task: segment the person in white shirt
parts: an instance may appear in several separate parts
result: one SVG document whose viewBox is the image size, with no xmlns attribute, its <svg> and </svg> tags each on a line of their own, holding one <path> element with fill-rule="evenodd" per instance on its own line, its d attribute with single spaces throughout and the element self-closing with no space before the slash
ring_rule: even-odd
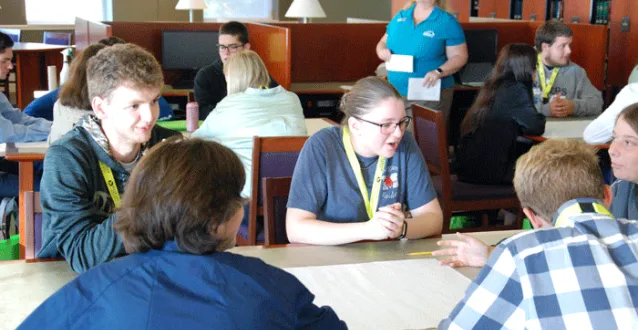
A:
<svg viewBox="0 0 638 330">
<path fill-rule="evenodd" d="M 612 104 L 599 116 L 587 126 L 583 134 L 583 137 L 586 142 L 590 144 L 602 144 L 607 143 L 612 140 L 613 131 L 618 115 L 622 110 L 635 103 L 638 103 L 638 82 L 634 83 L 631 83 L 624 87 L 619 93 Z"/>
<path fill-rule="evenodd" d="M 245 167 L 247 178 L 251 178 L 253 136 L 307 136 L 307 130 L 300 101 L 297 95 L 279 86 L 272 88 L 268 88 L 270 80 L 268 72 L 263 62 L 257 53 L 249 50 L 240 52 L 233 54 L 224 66 L 224 71 L 227 82 L 228 95 L 217 104 L 215 109 L 209 114 L 200 128 L 194 132 L 192 136 L 219 142 L 237 153 Z M 248 198 L 251 194 L 251 181 L 247 180 L 241 195 Z"/>
</svg>

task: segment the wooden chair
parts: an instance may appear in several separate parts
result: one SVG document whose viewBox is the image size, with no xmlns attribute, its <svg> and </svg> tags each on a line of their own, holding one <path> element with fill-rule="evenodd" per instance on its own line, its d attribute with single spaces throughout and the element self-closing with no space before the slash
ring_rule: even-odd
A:
<svg viewBox="0 0 638 330">
<path fill-rule="evenodd" d="M 436 174 L 431 178 L 443 210 L 443 233 L 449 233 L 451 219 L 453 212 L 476 211 L 515 208 L 520 209 L 520 204 L 512 185 L 480 185 L 462 182 L 456 176 L 451 174 L 448 152 L 447 139 L 442 112 L 417 105 L 412 105 L 414 120 L 414 134 L 418 145 L 422 152 L 431 173 Z M 520 211 L 516 221 L 513 225 L 505 226 L 489 226 L 488 219 L 484 215 L 481 227 L 455 230 L 460 232 L 467 231 L 479 231 L 517 229 L 522 229 L 522 214 Z"/>
<path fill-rule="evenodd" d="M 47 44 L 56 45 L 71 46 L 71 35 L 73 35 L 69 32 L 60 32 L 44 31 L 43 36 L 43 43 Z"/>
<path fill-rule="evenodd" d="M 280 244 L 289 244 L 286 231 L 286 218 L 287 204 L 292 178 L 290 177 L 281 177 L 279 178 L 262 178 L 262 197 L 264 208 L 264 222 L 265 236 L 264 247 Z"/>
<path fill-rule="evenodd" d="M 254 137 L 253 144 L 252 169 L 252 176 L 250 179 L 252 183 L 252 191 L 250 199 L 249 210 L 248 225 L 241 225 L 237 237 L 237 244 L 241 246 L 244 245 L 257 245 L 258 242 L 264 242 L 264 231 L 257 228 L 264 222 L 258 222 L 258 217 L 263 217 L 264 213 L 262 205 L 262 185 L 261 179 L 267 177 L 281 177 L 292 176 L 299 154 L 308 136 L 298 136 L 296 137 Z"/>
<path fill-rule="evenodd" d="M 42 246 L 42 211 L 40 203 L 40 192 L 26 191 L 23 196 L 25 205 L 25 219 L 24 228 L 20 227 L 21 244 L 20 259 L 30 260 L 35 259 Z M 22 242 L 22 237 L 24 237 L 24 242 Z M 24 252 L 22 251 L 22 247 L 24 247 Z"/>
</svg>

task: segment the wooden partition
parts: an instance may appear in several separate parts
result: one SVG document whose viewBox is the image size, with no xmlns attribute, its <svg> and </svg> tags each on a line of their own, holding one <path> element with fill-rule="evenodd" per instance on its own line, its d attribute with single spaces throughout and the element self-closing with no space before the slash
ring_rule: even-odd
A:
<svg viewBox="0 0 638 330">
<path fill-rule="evenodd" d="M 478 17 L 490 17 L 504 19 L 510 19 L 510 12 L 511 0 L 480 0 L 479 2 Z"/>
<path fill-rule="evenodd" d="M 565 22 L 571 23 L 573 18 L 577 16 L 580 21 L 579 24 L 589 24 L 591 18 L 592 0 L 564 0 L 564 9 L 563 13 Z"/>
<path fill-rule="evenodd" d="M 290 37 L 287 29 L 275 26 L 251 23 L 246 25 L 249 31 L 252 49 L 256 51 L 262 58 L 271 76 L 286 88 L 290 88 L 290 57 L 289 53 Z M 107 22 L 111 25 L 113 35 L 140 46 L 148 50 L 161 62 L 162 45 L 161 40 L 162 31 L 167 30 L 202 31 L 218 31 L 221 25 L 220 23 L 190 23 L 168 22 Z M 178 72 L 165 70 L 164 75 L 166 84 L 172 84 L 178 77 Z M 216 44 L 218 40 L 209 41 Z"/>
<path fill-rule="evenodd" d="M 546 20 L 547 0 L 523 0 L 523 4 L 522 13 L 523 20 L 532 20 L 532 15 L 536 15 L 535 21 L 539 22 L 543 22 Z"/>
<path fill-rule="evenodd" d="M 251 45 L 263 60 L 271 75 L 280 85 L 289 90 L 291 86 L 291 34 L 288 28 L 263 24 L 247 24 L 247 28 L 249 32 Z"/>
<path fill-rule="evenodd" d="M 76 16 L 75 23 L 74 35 L 75 41 L 75 50 L 78 51 L 84 50 L 89 45 L 112 35 L 112 31 L 110 25 L 98 22 L 94 22 L 90 21 L 77 17 Z"/>
<path fill-rule="evenodd" d="M 626 84 L 633 67 L 637 64 L 638 58 L 638 1 L 634 0 L 614 0 L 611 6 L 609 30 L 610 29 L 609 59 L 608 68 L 608 85 L 613 86 L 623 86 Z M 623 32 L 621 28 L 621 22 L 624 17 L 628 17 L 630 21 L 629 31 Z M 602 45 L 589 43 L 593 47 L 605 47 Z"/>
<path fill-rule="evenodd" d="M 354 81 L 367 76 L 374 75 L 375 70 L 382 61 L 377 58 L 375 48 L 381 37 L 386 33 L 386 23 L 374 23 L 352 24 L 341 23 L 329 24 L 297 24 L 293 23 L 287 24 L 282 23 L 276 25 L 288 28 L 291 34 L 291 82 L 326 82 L 331 81 L 343 82 Z"/>
</svg>

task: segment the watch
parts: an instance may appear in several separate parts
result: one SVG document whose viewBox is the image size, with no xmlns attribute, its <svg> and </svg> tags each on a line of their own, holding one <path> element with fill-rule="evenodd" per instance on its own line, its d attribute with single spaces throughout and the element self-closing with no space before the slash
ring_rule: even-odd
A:
<svg viewBox="0 0 638 330">
<path fill-rule="evenodd" d="M 435 69 L 437 70 L 436 71 L 441 75 L 443 74 L 443 70 L 439 67 Z"/>
<path fill-rule="evenodd" d="M 401 239 L 402 239 L 406 237 L 407 233 L 407 228 L 408 226 L 407 221 L 404 220 L 403 225 L 403 227 L 402 234 L 396 238 Z"/>
</svg>

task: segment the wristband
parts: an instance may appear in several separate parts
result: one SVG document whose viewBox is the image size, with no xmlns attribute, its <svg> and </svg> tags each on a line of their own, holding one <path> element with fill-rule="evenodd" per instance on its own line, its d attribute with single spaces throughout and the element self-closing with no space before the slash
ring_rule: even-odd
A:
<svg viewBox="0 0 638 330">
<path fill-rule="evenodd" d="M 408 225 L 407 226 L 407 221 L 404 220 L 403 224 L 403 228 L 402 233 L 398 238 L 398 239 L 402 239 L 406 237 L 407 233 L 407 229 Z"/>
</svg>

